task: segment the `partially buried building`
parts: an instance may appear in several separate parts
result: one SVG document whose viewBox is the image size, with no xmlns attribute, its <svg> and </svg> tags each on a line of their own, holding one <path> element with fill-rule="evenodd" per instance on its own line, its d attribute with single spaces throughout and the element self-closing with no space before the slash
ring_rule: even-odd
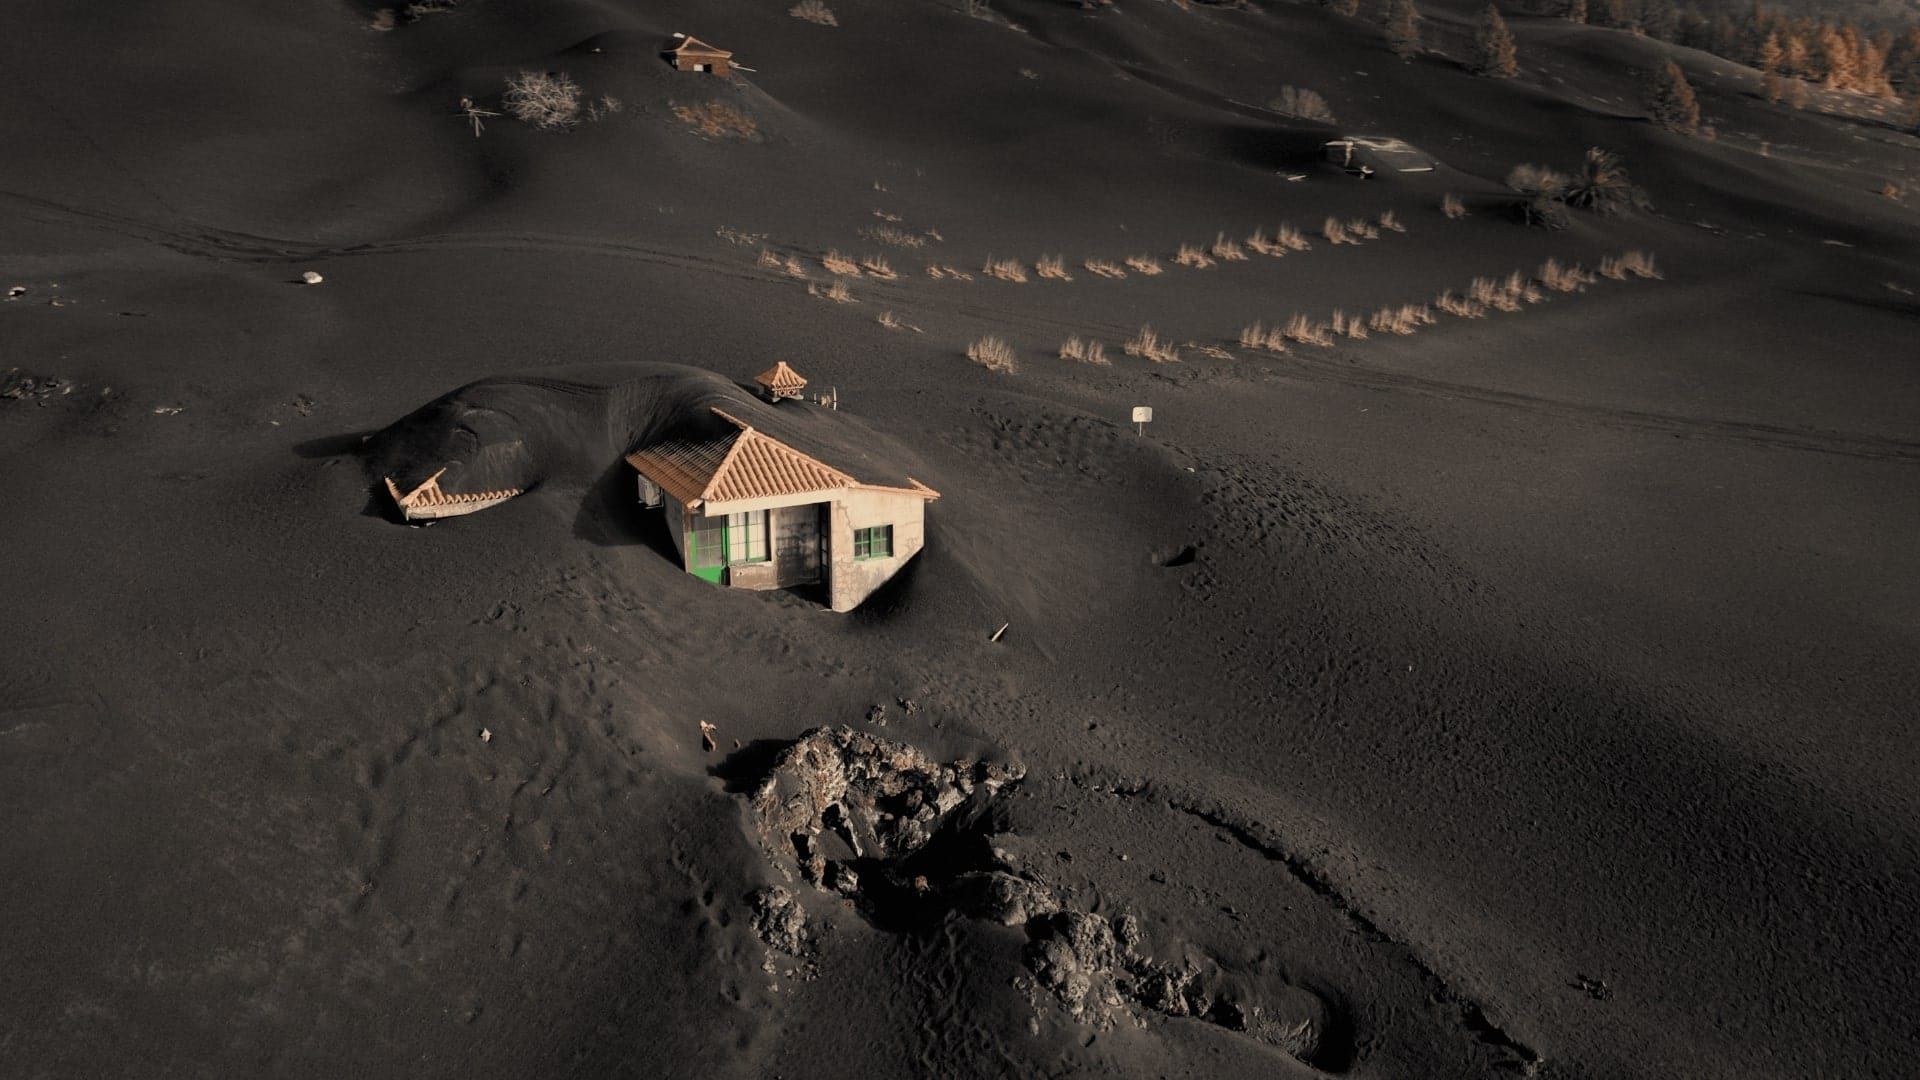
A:
<svg viewBox="0 0 1920 1080">
<path fill-rule="evenodd" d="M 712 405 L 689 428 L 634 450 L 625 458 L 637 473 L 642 504 L 661 507 L 684 568 L 697 577 L 732 587 L 763 590 L 819 586 L 833 611 L 851 611 L 890 579 L 924 546 L 926 505 L 939 494 L 859 444 L 841 416 L 800 400 L 787 400 L 761 411 L 757 427 L 724 406 Z M 767 375 L 782 378 L 793 373 L 784 364 Z"/>
</svg>

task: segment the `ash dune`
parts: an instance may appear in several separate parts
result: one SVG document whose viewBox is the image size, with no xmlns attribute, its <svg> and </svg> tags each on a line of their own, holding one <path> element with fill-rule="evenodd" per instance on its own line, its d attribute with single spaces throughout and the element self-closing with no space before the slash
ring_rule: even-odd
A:
<svg viewBox="0 0 1920 1080">
<path fill-rule="evenodd" d="M 780 2 L 126 3 L 114 9 L 29 0 L 0 13 L 0 258 L 0 534 L 12 566 L 0 630 L 0 871 L 0 1072 L 10 1076 L 1903 1076 L 1915 1042 L 1916 754 L 1910 739 L 1920 632 L 1917 139 L 1890 101 L 1813 86 L 1795 109 L 1753 67 L 1646 35 L 1503 8 L 1519 64 L 1502 80 L 1470 72 L 1484 3 L 1421 3 L 1423 53 L 1395 57 L 1371 2 L 1354 18 L 1317 5 L 829 0 L 830 22 Z M 711 408 L 933 490 L 923 551 L 850 615 L 793 592 L 727 589 L 686 573 L 659 514 L 638 506 L 628 451 L 712 423 Z M 1437 161 L 1434 172 L 1356 177 L 1324 159 L 1326 141 L 1350 133 L 1401 137 Z M 521 494 L 430 528 L 403 528 L 388 492 L 437 476 L 446 491 Z M 1670 60 L 1684 70 L 1712 139 L 1650 123 L 1643 87 Z M 1571 198 L 1592 146 L 1614 152 L 1644 198 L 1611 215 Z M 578 88 L 576 122 L 544 130 L 510 114 L 508 85 Z M 840 405 L 760 401 L 750 380 L 782 358 Z M 734 77 L 676 71 L 661 58 L 680 32 L 733 52 Z M 1285 88 L 1319 93 L 1335 119 L 1281 115 Z M 1529 210 L 1565 227 L 1523 225 L 1513 167 L 1537 165 Z M 994 371 L 967 358 L 988 337 L 1006 347 Z"/>
</svg>

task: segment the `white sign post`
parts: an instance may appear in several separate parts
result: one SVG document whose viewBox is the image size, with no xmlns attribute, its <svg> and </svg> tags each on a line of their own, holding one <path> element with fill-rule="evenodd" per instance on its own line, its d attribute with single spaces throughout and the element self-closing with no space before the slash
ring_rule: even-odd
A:
<svg viewBox="0 0 1920 1080">
<path fill-rule="evenodd" d="M 1137 426 L 1137 435 L 1143 436 L 1145 424 L 1153 420 L 1153 409 L 1149 406 L 1135 406 L 1132 411 L 1132 420 Z"/>
</svg>

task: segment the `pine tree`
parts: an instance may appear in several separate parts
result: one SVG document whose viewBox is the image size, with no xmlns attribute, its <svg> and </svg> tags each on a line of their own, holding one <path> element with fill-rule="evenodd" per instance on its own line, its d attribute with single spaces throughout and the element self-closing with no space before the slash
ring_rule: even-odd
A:
<svg viewBox="0 0 1920 1080">
<path fill-rule="evenodd" d="M 1785 50 L 1781 69 L 1783 74 L 1798 78 L 1809 74 L 1809 50 L 1805 40 L 1799 33 L 1790 33 L 1785 40 Z"/>
<path fill-rule="evenodd" d="M 1475 46 L 1473 70 L 1476 74 L 1496 78 L 1511 78 L 1518 72 L 1515 40 L 1501 17 L 1496 5 L 1490 1 L 1475 32 Z"/>
<path fill-rule="evenodd" d="M 1563 12 L 1563 17 L 1570 21 L 1577 23 L 1586 23 L 1589 19 L 1587 0 L 1567 0 Z"/>
<path fill-rule="evenodd" d="M 1413 0 L 1392 0 L 1388 10 L 1385 25 L 1385 34 L 1390 49 L 1395 55 L 1404 59 L 1419 55 L 1422 51 L 1419 23 L 1420 16 Z"/>
<path fill-rule="evenodd" d="M 1856 77 L 1854 52 L 1844 36 L 1830 25 L 1822 28 L 1819 39 L 1819 73 L 1827 87 L 1831 89 L 1852 89 Z"/>
<path fill-rule="evenodd" d="M 1699 128 L 1700 110 L 1695 93 L 1678 65 L 1670 61 L 1660 71 L 1656 72 L 1647 90 L 1647 104 L 1652 120 L 1669 130 L 1683 134 L 1692 134 Z"/>
<path fill-rule="evenodd" d="M 1785 54 L 1777 32 L 1770 32 L 1758 51 L 1755 66 L 1764 73 L 1773 74 L 1778 73 Z"/>
</svg>

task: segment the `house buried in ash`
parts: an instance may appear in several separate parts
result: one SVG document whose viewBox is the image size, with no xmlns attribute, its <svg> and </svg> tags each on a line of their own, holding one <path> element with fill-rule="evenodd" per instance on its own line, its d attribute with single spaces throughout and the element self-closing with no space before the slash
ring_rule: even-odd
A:
<svg viewBox="0 0 1920 1080">
<path fill-rule="evenodd" d="M 686 571 L 706 580 L 735 587 L 760 590 L 821 586 L 833 611 L 849 612 L 894 576 L 923 547 L 925 508 L 939 493 L 834 435 L 834 416 L 798 399 L 764 411 L 761 429 L 720 406 L 709 406 L 698 428 L 640 447 L 625 457 L 637 473 L 640 502 L 661 508 Z M 762 388 L 777 402 L 798 396 L 799 376 L 783 363 L 759 377 Z"/>
</svg>

